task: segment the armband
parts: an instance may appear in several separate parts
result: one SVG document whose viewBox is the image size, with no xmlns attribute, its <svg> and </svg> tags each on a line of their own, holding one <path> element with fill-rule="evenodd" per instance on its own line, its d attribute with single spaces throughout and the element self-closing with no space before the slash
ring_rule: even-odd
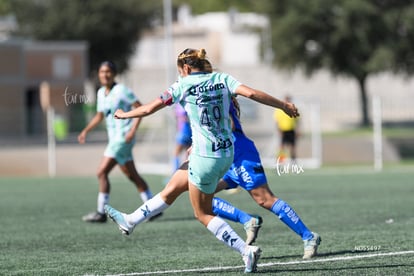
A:
<svg viewBox="0 0 414 276">
<path fill-rule="evenodd" d="M 169 106 L 170 105 L 173 103 L 173 99 L 172 94 L 171 94 L 167 91 L 163 92 L 160 96 L 160 98 L 164 104 Z"/>
</svg>

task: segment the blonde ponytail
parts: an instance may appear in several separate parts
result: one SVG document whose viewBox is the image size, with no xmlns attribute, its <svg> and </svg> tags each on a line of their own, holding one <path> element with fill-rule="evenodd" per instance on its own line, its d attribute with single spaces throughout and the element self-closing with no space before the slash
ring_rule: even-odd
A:
<svg viewBox="0 0 414 276">
<path fill-rule="evenodd" d="M 211 73 L 212 71 L 212 67 L 210 63 L 206 58 L 206 49 L 202 48 L 198 50 L 194 49 L 188 48 L 183 51 L 183 52 L 179 54 L 177 60 L 177 65 L 182 68 L 184 64 L 187 64 L 194 68 L 196 68 L 202 71 L 208 72 Z"/>
<path fill-rule="evenodd" d="M 197 58 L 202 59 L 202 60 L 206 59 L 206 50 L 203 48 L 202 48 L 196 52 L 197 54 Z"/>
</svg>

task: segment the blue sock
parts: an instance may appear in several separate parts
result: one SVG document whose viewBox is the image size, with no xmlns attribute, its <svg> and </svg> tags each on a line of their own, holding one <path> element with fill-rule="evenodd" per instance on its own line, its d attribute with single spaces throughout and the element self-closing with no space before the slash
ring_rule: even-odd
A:
<svg viewBox="0 0 414 276">
<path fill-rule="evenodd" d="M 277 215 L 281 221 L 285 223 L 288 227 L 300 236 L 301 236 L 302 240 L 308 240 L 314 237 L 309 229 L 305 225 L 300 218 L 291 207 L 287 203 L 280 199 L 278 199 L 272 207 L 270 211 Z"/>
<path fill-rule="evenodd" d="M 249 220 L 253 217 L 241 210 L 235 207 L 228 202 L 220 198 L 214 197 L 213 200 L 213 212 L 214 214 L 226 219 L 243 224 L 249 221 Z"/>
</svg>

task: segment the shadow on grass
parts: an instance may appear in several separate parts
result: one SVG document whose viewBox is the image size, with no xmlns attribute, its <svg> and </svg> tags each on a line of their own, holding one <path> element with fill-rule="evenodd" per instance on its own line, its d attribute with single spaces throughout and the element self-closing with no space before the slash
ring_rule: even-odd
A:
<svg viewBox="0 0 414 276">
<path fill-rule="evenodd" d="M 316 258 L 325 257 L 335 256 L 339 255 L 350 254 L 360 254 L 365 253 L 367 252 L 359 251 L 346 250 L 343 250 L 339 251 L 332 252 L 318 253 L 316 257 Z M 302 261 L 302 255 L 286 255 L 282 256 L 277 256 L 261 257 L 260 260 L 281 260 L 288 259 L 292 261 L 292 258 L 296 259 L 294 260 Z"/>
</svg>

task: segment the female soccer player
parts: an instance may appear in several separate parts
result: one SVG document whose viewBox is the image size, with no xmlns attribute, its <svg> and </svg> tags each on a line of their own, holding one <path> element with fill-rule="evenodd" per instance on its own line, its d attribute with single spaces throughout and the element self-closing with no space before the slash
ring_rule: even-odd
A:
<svg viewBox="0 0 414 276">
<path fill-rule="evenodd" d="M 241 254 L 245 263 L 245 272 L 252 272 L 256 270 L 261 251 L 259 247 L 246 244 L 226 222 L 212 212 L 212 202 L 218 181 L 231 166 L 234 156 L 231 122 L 229 114 L 231 99 L 232 95 L 242 95 L 263 104 L 283 109 L 288 115 L 296 117 L 299 113 L 294 105 L 283 102 L 261 91 L 253 89 L 243 85 L 228 74 L 215 72 L 209 73 L 205 71 L 205 50 L 186 49 L 178 56 L 177 63 L 178 70 L 181 77 L 176 86 L 170 88 L 152 102 L 127 112 L 119 109 L 114 116 L 121 119 L 147 116 L 173 103 L 180 103 L 188 113 L 193 134 L 193 142 L 188 165 L 189 196 L 196 218 L 205 226 L 220 240 Z M 107 209 L 108 215 L 112 217 L 111 212 Z"/>
<path fill-rule="evenodd" d="M 123 85 L 115 82 L 115 78 L 117 70 L 114 64 L 108 60 L 100 64 L 98 75 L 101 86 L 97 93 L 97 112 L 85 128 L 81 132 L 78 137 L 78 142 L 84 145 L 88 132 L 100 124 L 105 117 L 108 137 L 108 144 L 105 150 L 104 155 L 98 170 L 97 175 L 99 183 L 99 190 L 97 202 L 97 211 L 86 215 L 82 219 L 87 222 L 106 222 L 107 217 L 104 210 L 104 205 L 109 203 L 110 185 L 108 176 L 111 170 L 118 164 L 123 172 L 136 186 L 140 194 L 141 198 L 144 202 L 153 197 L 147 184 L 138 173 L 135 167 L 132 155 L 132 149 L 135 143 L 135 133 L 139 126 L 141 118 L 126 120 L 115 120 L 114 115 L 115 111 L 120 108 L 128 110 L 141 106 L 141 104 L 132 91 Z"/>
<path fill-rule="evenodd" d="M 244 133 L 241 126 L 239 118 L 239 105 L 234 97 L 232 106 L 231 104 L 230 112 L 233 124 L 234 148 L 235 152 L 233 164 L 218 184 L 216 192 L 226 189 L 231 189 L 239 186 L 245 189 L 254 199 L 259 205 L 273 213 L 293 231 L 299 235 L 304 241 L 304 252 L 303 259 L 309 259 L 316 255 L 321 239 L 319 235 L 310 231 L 304 224 L 294 210 L 287 203 L 273 195 L 267 182 L 266 177 L 261 162 L 259 154 L 253 142 Z M 235 207 L 231 203 L 227 202 L 220 198 L 214 196 L 213 203 L 213 212 L 221 217 L 243 224 L 247 234 L 246 244 L 250 244 L 254 242 L 262 222 L 260 217 L 254 217 Z M 152 211 L 146 215 L 150 216 L 155 215 L 171 205 L 181 193 L 187 191 L 188 187 L 188 180 L 187 176 L 183 171 L 187 170 L 188 164 L 184 163 L 179 170 L 174 174 L 165 188 L 154 198 L 161 197 L 160 206 L 152 204 Z M 130 234 L 137 225 L 147 219 L 141 211 L 130 214 L 119 213 L 114 220 L 124 234 Z M 151 199 L 150 201 L 136 210 L 146 210 L 145 206 L 153 202 Z M 109 206 L 105 206 L 107 210 L 112 210 L 111 213 L 114 214 L 118 211 Z"/>
</svg>

